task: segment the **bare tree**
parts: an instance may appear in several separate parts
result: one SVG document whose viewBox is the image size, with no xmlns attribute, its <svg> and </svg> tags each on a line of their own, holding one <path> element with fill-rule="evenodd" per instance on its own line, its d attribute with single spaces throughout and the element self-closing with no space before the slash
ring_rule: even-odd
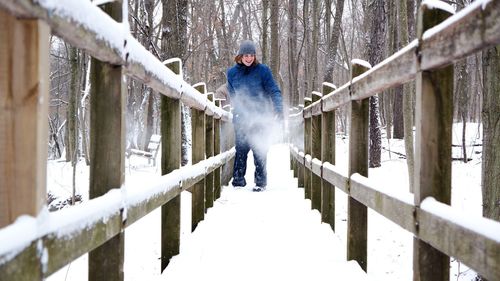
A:
<svg viewBox="0 0 500 281">
<path fill-rule="evenodd" d="M 407 83 L 403 88 L 403 109 L 404 131 L 404 137 L 406 157 L 407 165 L 408 169 L 409 183 L 409 188 L 410 192 L 414 192 L 413 181 L 414 174 L 413 129 L 413 94 L 414 88 Z M 400 0 L 399 5 L 400 3 L 399 9 L 400 8 L 399 16 L 400 22 L 399 21 L 400 29 L 400 41 L 402 45 L 406 45 L 409 43 L 408 26 L 408 21 L 407 0 Z"/>
<path fill-rule="evenodd" d="M 374 1 L 370 3 L 371 7 L 367 10 L 365 15 L 369 24 L 369 34 L 370 34 L 368 46 L 366 46 L 367 52 L 367 56 L 371 65 L 375 65 L 383 60 L 385 47 L 384 45 L 385 37 L 386 16 L 385 13 L 385 1 Z M 372 167 L 381 167 L 381 135 L 379 117 L 378 96 L 372 96 L 370 99 L 370 131 L 369 166 Z"/>
<path fill-rule="evenodd" d="M 279 0 L 271 0 L 271 4 L 270 19 L 271 25 L 270 27 L 271 31 L 270 35 L 271 43 L 270 67 L 274 76 L 277 77 L 279 76 L 279 69 L 280 69 L 279 65 L 280 61 L 279 42 L 279 33 L 278 35 L 279 27 Z"/>
<path fill-rule="evenodd" d="M 482 112 L 483 128 L 483 147 L 482 178 L 483 216 L 500 222 L 500 125 L 500 45 L 487 50 L 483 51 L 483 57 L 482 61 L 483 67 L 483 108 Z"/>
<path fill-rule="evenodd" d="M 332 30 L 331 35 L 329 35 L 327 56 L 327 60 L 326 69 L 324 74 L 323 81 L 328 82 L 333 81 L 333 72 L 335 64 L 335 59 L 337 52 L 338 44 L 341 32 L 342 19 L 344 6 L 344 0 L 337 0 L 336 3 L 335 8 L 334 25 Z M 330 15 L 330 8 L 328 5 L 326 13 Z"/>
<path fill-rule="evenodd" d="M 288 0 L 288 19 L 289 23 L 288 36 L 288 69 L 289 87 L 288 100 L 291 107 L 298 105 L 299 101 L 298 82 L 298 70 L 297 47 L 297 9 L 298 7 L 297 0 Z"/>
</svg>

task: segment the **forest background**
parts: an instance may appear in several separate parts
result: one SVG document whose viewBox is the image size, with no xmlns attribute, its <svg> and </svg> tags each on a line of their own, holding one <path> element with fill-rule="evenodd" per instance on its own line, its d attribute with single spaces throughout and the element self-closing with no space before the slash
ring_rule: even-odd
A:
<svg viewBox="0 0 500 281">
<path fill-rule="evenodd" d="M 191 0 L 128 0 L 130 32 L 153 54 L 161 60 L 177 57 L 183 61 L 183 78 L 191 84 L 205 82 L 209 91 L 216 93 L 218 97 L 225 97 L 226 69 L 231 66 L 241 40 L 250 39 L 256 42 L 258 60 L 269 65 L 282 90 L 286 110 L 298 112 L 305 97 L 310 97 L 314 91 L 320 92 L 322 83 L 327 82 L 340 86 L 351 80 L 351 59 L 363 59 L 375 65 L 415 40 L 417 11 L 421 1 L 403 0 L 394 1 L 354 0 L 246 0 L 215 0 L 211 1 Z M 498 182 L 500 167 L 500 152 L 494 149 L 500 147 L 500 114 L 499 81 L 500 49 L 496 47 L 476 54 L 455 63 L 454 100 L 454 122 L 462 122 L 464 135 L 463 146 L 462 161 L 468 161 L 465 145 L 465 131 L 467 122 L 482 123 L 483 133 L 483 215 L 500 221 L 500 190 Z M 89 129 L 91 58 L 84 52 L 71 46 L 56 36 L 51 36 L 51 52 L 49 134 L 49 159 L 63 159 L 74 164 L 83 157 L 89 165 Z M 370 167 L 380 166 L 381 130 L 387 132 L 387 139 L 404 139 L 409 178 L 412 178 L 413 162 L 414 84 L 410 82 L 370 98 Z M 160 132 L 160 95 L 138 81 L 130 79 L 127 83 L 127 149 L 145 149 L 152 135 Z M 337 133 L 348 133 L 348 108 L 342 108 L 337 115 Z M 189 131 L 184 129 L 183 165 L 188 163 Z M 444 1 L 458 11 L 470 4 L 470 0 Z M 184 124 L 189 122 L 189 110 L 184 110 Z M 94 1 L 97 5 L 107 1 Z"/>
</svg>

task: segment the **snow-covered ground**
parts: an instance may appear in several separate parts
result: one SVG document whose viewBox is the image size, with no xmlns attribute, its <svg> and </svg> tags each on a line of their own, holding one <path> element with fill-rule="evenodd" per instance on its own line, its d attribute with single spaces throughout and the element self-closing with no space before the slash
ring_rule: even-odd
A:
<svg viewBox="0 0 500 281">
<path fill-rule="evenodd" d="M 224 187 L 221 197 L 209 211 L 194 233 L 190 233 L 191 199 L 189 192 L 182 193 L 181 254 L 173 258 L 164 273 L 160 276 L 160 211 L 156 210 L 126 229 L 125 272 L 126 280 L 258 280 L 325 280 L 329 279 L 352 280 L 363 280 L 362 276 L 346 278 L 346 270 L 359 268 L 356 263 L 345 263 L 347 197 L 342 191 L 336 190 L 336 229 L 335 234 L 328 225 L 320 223 L 320 213 L 310 208 L 310 200 L 305 200 L 303 190 L 299 188 L 289 169 L 289 154 L 287 145 L 279 145 L 272 147 L 268 157 L 269 184 L 266 193 L 251 193 L 248 188 L 235 190 L 231 187 Z M 412 235 L 373 211 L 369 210 L 368 227 L 368 280 L 412 280 Z M 452 206 L 477 215 L 481 215 L 481 193 L 480 184 L 481 162 L 481 147 L 468 147 L 468 155 L 474 159 L 467 163 L 453 161 L 453 181 Z M 392 192 L 408 191 L 406 162 L 397 155 L 383 150 L 382 167 L 369 170 L 369 178 Z M 49 161 L 49 190 L 62 197 L 70 193 L 71 174 L 70 165 L 63 162 Z M 144 159 L 132 157 L 126 167 L 126 185 L 137 183 L 145 177 L 159 176 L 159 167 L 150 167 Z M 87 280 L 87 254 L 80 258 L 51 276 L 48 280 Z M 450 274 L 451 280 L 472 280 L 476 274 L 453 260 Z M 348 138 L 337 137 L 337 166 L 347 170 Z M 88 169 L 82 162 L 77 169 L 77 188 L 87 201 Z M 468 142 L 472 144 L 481 144 L 481 137 L 476 124 L 469 124 L 467 128 Z M 397 152 L 404 152 L 403 142 L 399 140 L 384 141 L 383 146 Z M 459 144 L 461 137 L 461 124 L 457 124 L 453 134 L 453 144 Z M 247 172 L 247 179 L 250 187 L 253 182 L 253 161 L 249 158 L 249 168 Z M 454 148 L 454 156 L 459 157 L 460 148 Z"/>
</svg>

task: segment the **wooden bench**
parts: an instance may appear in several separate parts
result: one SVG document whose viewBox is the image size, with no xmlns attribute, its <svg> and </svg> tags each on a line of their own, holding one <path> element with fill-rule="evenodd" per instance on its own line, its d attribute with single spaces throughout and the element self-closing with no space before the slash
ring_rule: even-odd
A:
<svg viewBox="0 0 500 281">
<path fill-rule="evenodd" d="M 152 161 L 153 166 L 156 166 L 156 158 L 160 147 L 161 141 L 161 136 L 159 135 L 153 134 L 151 137 L 147 147 L 147 151 L 140 150 L 136 149 L 130 149 L 130 154 L 132 154 L 144 157 L 148 159 L 148 164 L 151 164 Z"/>
</svg>

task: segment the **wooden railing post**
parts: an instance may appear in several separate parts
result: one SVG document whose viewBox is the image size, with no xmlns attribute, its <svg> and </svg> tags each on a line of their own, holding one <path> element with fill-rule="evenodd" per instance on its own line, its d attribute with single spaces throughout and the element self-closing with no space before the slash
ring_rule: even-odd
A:
<svg viewBox="0 0 500 281">
<path fill-rule="evenodd" d="M 161 128 L 162 142 L 161 169 L 161 174 L 165 175 L 181 167 L 181 148 L 182 144 L 181 137 L 181 103 L 179 99 L 175 99 L 162 95 L 161 98 Z M 162 206 L 161 211 L 161 272 L 167 267 L 171 258 L 179 253 L 180 247 L 180 209 L 181 201 L 180 194 Z M 176 74 L 181 76 L 182 62 L 179 60 L 166 65 L 170 69 Z"/>
<path fill-rule="evenodd" d="M 234 130 L 231 122 L 222 122 L 220 129 L 221 133 L 221 146 L 224 151 L 231 149 L 234 145 Z M 234 156 L 230 161 L 222 166 L 221 173 L 221 183 L 224 185 L 228 185 L 233 173 L 234 163 Z M 222 107 L 224 111 L 231 112 L 231 104 L 227 104 Z"/>
<path fill-rule="evenodd" d="M 311 117 L 311 158 L 321 159 L 321 127 L 322 129 L 321 120 L 321 115 L 312 116 Z M 311 207 L 316 210 L 321 211 L 321 177 L 312 172 L 311 187 Z M 316 102 L 320 100 L 322 96 L 320 92 L 312 91 L 312 103 Z"/>
<path fill-rule="evenodd" d="M 297 118 L 289 118 L 289 123 L 288 121 L 289 126 L 288 131 L 289 132 L 288 139 L 289 143 L 294 147 L 297 147 L 297 143 L 295 143 L 295 137 L 297 134 L 297 130 L 296 132 L 297 127 L 294 123 L 296 119 Z M 298 176 L 297 172 L 297 163 L 296 159 L 292 155 L 292 153 L 290 153 L 290 165 L 291 169 L 293 172 L 293 177 L 297 177 Z M 297 112 L 297 107 L 293 107 L 292 109 L 291 107 L 291 111 L 290 115 L 295 115 Z"/>
<path fill-rule="evenodd" d="M 89 197 L 92 199 L 103 195 L 113 188 L 120 188 L 124 183 L 125 133 L 125 115 L 126 87 L 123 81 L 123 67 L 102 62 L 93 58 L 91 64 L 91 116 L 90 141 L 90 180 Z M 123 231 L 99 247 L 89 252 L 89 280 L 124 280 L 123 272 L 125 232 Z M 122 2 L 113 2 L 102 5 L 103 10 L 119 23 L 122 19 Z"/>
<path fill-rule="evenodd" d="M 298 176 L 298 187 L 304 187 L 304 178 L 305 174 L 304 165 L 304 159 L 302 159 L 302 162 L 297 164 L 298 168 L 297 170 Z M 302 143 L 297 143 L 297 145 L 299 149 L 299 151 L 305 151 L 305 146 L 304 142 L 305 140 L 305 136 L 303 136 L 302 141 Z M 302 112 L 304 108 L 304 104 L 299 104 L 299 108 L 298 112 Z M 301 132 L 304 134 L 305 125 L 300 127 L 302 128 L 301 129 L 298 133 L 299 136 Z M 304 123 L 305 124 L 305 119 L 302 119 Z M 299 126 L 296 127 L 299 128 Z"/>
<path fill-rule="evenodd" d="M 312 153 L 311 152 L 311 118 L 304 118 L 304 157 L 308 154 Z M 304 160 L 304 169 L 303 178 L 305 199 L 311 199 L 311 184 L 312 172 L 308 169 L 305 166 L 305 157 Z M 309 97 L 305 97 L 304 100 L 304 108 L 308 107 L 312 102 L 312 99 Z"/>
<path fill-rule="evenodd" d="M 214 117 L 206 114 L 206 121 L 205 125 L 206 129 L 205 148 L 206 154 L 206 158 L 212 157 L 214 154 Z M 213 207 L 214 199 L 214 173 L 212 172 L 207 174 L 205 180 L 205 196 L 206 200 L 205 207 L 205 213 L 209 207 Z M 208 93 L 206 94 L 208 101 L 213 102 L 214 97 L 214 93 Z"/>
<path fill-rule="evenodd" d="M 48 128 L 47 117 L 48 113 L 49 73 L 49 42 L 50 30 L 47 24 L 39 20 L 33 19 L 18 19 L 4 11 L 0 9 L 0 24 L 2 28 L 0 35 L 0 165 L 0 229 L 12 223 L 21 215 L 28 215 L 36 217 L 46 204 L 46 175 Z M 20 274 L 16 275 L 16 280 L 43 280 L 42 267 L 34 247 L 29 247 L 34 250 L 28 254 L 33 257 L 28 264 L 13 266 Z"/>
<path fill-rule="evenodd" d="M 362 100 L 354 100 L 350 102 L 351 106 L 351 115 L 349 143 L 349 176 L 355 173 L 368 177 L 368 152 L 369 136 L 368 131 L 369 117 L 369 103 L 367 98 Z M 363 270 L 367 271 L 367 207 L 350 196 L 348 198 L 347 241 L 347 260 L 356 260 Z M 353 62 L 351 78 L 357 77 L 369 69 L 368 67 L 361 63 Z"/>
<path fill-rule="evenodd" d="M 453 107 L 453 64 L 433 71 L 421 71 L 417 73 L 416 86 L 416 130 L 415 177 L 414 181 L 415 193 L 415 205 L 419 208 L 421 202 L 427 197 L 431 196 L 442 203 L 450 204 L 451 196 L 451 138 Z M 414 238 L 414 253 L 413 266 L 414 280 L 433 280 L 440 281 L 449 280 L 449 257 L 418 238 Z M 449 12 L 433 7 L 422 5 L 419 12 L 417 31 L 420 44 L 423 44 L 421 39 L 424 32 L 443 21 L 451 15 Z M 417 232 L 419 231 L 417 218 Z"/>
<path fill-rule="evenodd" d="M 46 120 L 48 112 L 49 72 L 49 42 L 50 30 L 47 24 L 38 20 L 28 20 L 18 19 L 4 11 L 0 9 L 0 23 L 2 27 L 0 34 L 0 170 L 0 228 L 14 222 L 18 216 L 23 215 L 37 216 L 46 203 L 46 181 L 47 139 L 48 125 Z"/>
<path fill-rule="evenodd" d="M 191 109 L 192 137 L 192 163 L 195 164 L 205 159 L 205 145 L 206 147 L 205 138 L 206 131 L 205 124 L 205 112 L 201 110 Z M 204 219 L 205 207 L 205 178 L 197 183 L 191 188 L 192 192 L 192 231 L 194 231 L 199 222 Z M 205 83 L 199 83 L 192 86 L 202 94 L 206 94 L 206 87 Z"/>
<path fill-rule="evenodd" d="M 322 119 L 321 123 L 322 127 L 321 132 L 321 158 L 322 162 L 327 162 L 335 166 L 335 159 L 336 153 L 335 144 L 336 136 L 335 111 L 331 111 L 329 112 L 323 112 L 321 117 Z M 321 190 L 322 194 L 322 201 L 321 208 L 322 222 L 329 223 L 331 227 L 335 232 L 335 187 L 325 180 L 322 180 Z M 336 86 L 330 83 L 324 82 L 322 86 L 323 97 L 324 96 L 336 90 Z"/>
<path fill-rule="evenodd" d="M 214 120 L 214 155 L 219 155 L 221 152 L 221 123 L 220 125 L 221 120 L 216 118 Z M 214 200 L 216 200 L 220 198 L 222 185 L 221 182 L 221 169 L 219 166 L 214 172 Z M 220 108 L 221 106 L 221 102 L 220 98 L 215 100 L 215 105 Z"/>
</svg>

